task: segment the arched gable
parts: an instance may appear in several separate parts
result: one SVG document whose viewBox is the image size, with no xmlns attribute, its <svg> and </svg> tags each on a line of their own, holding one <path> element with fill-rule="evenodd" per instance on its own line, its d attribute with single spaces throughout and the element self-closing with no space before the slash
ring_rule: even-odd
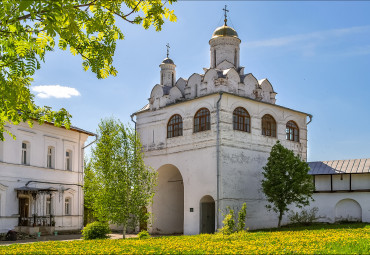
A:
<svg viewBox="0 0 370 255">
<path fill-rule="evenodd" d="M 276 93 L 275 94 L 272 86 L 270 82 L 266 79 L 261 79 L 263 80 L 259 80 L 259 83 L 262 90 L 262 101 L 273 103 L 275 103 L 275 101 L 274 101 Z"/>
<path fill-rule="evenodd" d="M 196 72 L 189 77 L 185 90 L 185 96 L 186 94 L 187 98 L 191 98 L 198 97 L 200 94 L 200 87 L 202 80 L 202 76 Z"/>
<path fill-rule="evenodd" d="M 178 87 L 175 86 L 170 89 L 169 95 L 170 99 L 169 97 L 170 102 L 176 102 L 176 100 L 181 100 L 179 99 L 183 98 L 183 95 Z"/>
<path fill-rule="evenodd" d="M 254 74 L 248 73 L 244 78 L 243 82 L 245 86 L 245 95 L 250 96 L 248 97 L 254 98 L 254 90 L 259 86 L 258 81 L 253 75 Z"/>
<path fill-rule="evenodd" d="M 218 78 L 218 74 L 216 70 L 212 68 L 212 69 L 207 70 L 207 71 L 204 76 L 203 80 L 204 82 L 208 82 L 208 84 L 211 80 L 213 84 L 213 79 L 217 79 Z"/>
<path fill-rule="evenodd" d="M 179 88 L 183 95 L 185 95 L 185 88 L 187 84 L 187 81 L 181 77 L 180 77 L 176 83 L 175 85 L 178 89 Z"/>
<path fill-rule="evenodd" d="M 164 94 L 163 90 L 163 86 L 159 84 L 158 84 L 154 86 L 151 92 L 151 99 L 154 99 L 162 97 Z"/>
</svg>

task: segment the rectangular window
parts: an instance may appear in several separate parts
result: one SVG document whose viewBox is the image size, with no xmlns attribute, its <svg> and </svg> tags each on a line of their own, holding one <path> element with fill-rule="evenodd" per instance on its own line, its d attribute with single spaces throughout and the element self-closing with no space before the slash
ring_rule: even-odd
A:
<svg viewBox="0 0 370 255">
<path fill-rule="evenodd" d="M 66 198 L 65 201 L 65 215 L 71 215 L 71 200 L 70 198 Z"/>
<path fill-rule="evenodd" d="M 52 198 L 48 197 L 46 199 L 45 209 L 46 215 L 50 215 L 51 213 L 51 199 Z"/>
<path fill-rule="evenodd" d="M 65 169 L 71 171 L 72 171 L 72 153 L 69 149 L 67 152 L 66 150 L 65 165 Z"/>
<path fill-rule="evenodd" d="M 55 168 L 55 151 L 54 147 L 50 146 L 49 148 L 48 146 L 47 157 L 47 168 Z"/>
<path fill-rule="evenodd" d="M 25 165 L 29 164 L 28 163 L 27 158 L 27 143 L 22 143 L 22 156 L 21 163 Z"/>
</svg>

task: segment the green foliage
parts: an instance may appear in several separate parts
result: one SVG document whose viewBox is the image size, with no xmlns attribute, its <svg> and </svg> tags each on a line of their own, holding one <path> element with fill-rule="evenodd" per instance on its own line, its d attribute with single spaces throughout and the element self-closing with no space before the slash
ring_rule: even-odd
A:
<svg viewBox="0 0 370 255">
<path fill-rule="evenodd" d="M 108 234 L 112 232 L 111 231 L 109 227 L 109 224 L 105 222 L 101 222 L 97 221 L 86 225 L 86 227 L 84 227 L 82 231 L 82 235 L 84 240 L 101 239 L 105 239 L 109 237 Z"/>
<path fill-rule="evenodd" d="M 147 232 L 149 231 L 143 230 L 139 232 L 138 235 L 139 240 L 140 239 L 149 238 L 150 236 L 151 235 Z"/>
<path fill-rule="evenodd" d="M 243 203 L 242 208 L 239 210 L 238 215 L 237 231 L 243 231 L 245 228 L 246 212 L 246 207 L 247 209 L 246 203 Z"/>
<path fill-rule="evenodd" d="M 280 226 L 282 217 L 287 210 L 288 212 L 288 205 L 293 204 L 300 208 L 309 205 L 314 189 L 312 181 L 312 177 L 308 175 L 309 167 L 307 163 L 301 160 L 298 155 L 294 155 L 293 151 L 287 149 L 278 142 L 273 146 L 267 163 L 262 172 L 264 178 L 262 181 L 262 189 L 267 198 L 268 203 L 267 208 L 279 214 L 278 228 Z"/>
<path fill-rule="evenodd" d="M 125 229 L 130 224 L 133 228 L 141 222 L 147 221 L 149 217 L 147 211 L 142 209 L 151 203 L 154 193 L 154 188 L 156 181 L 156 173 L 144 165 L 140 141 L 135 132 L 132 128 L 124 126 L 120 121 L 110 118 L 101 121 L 97 132 L 99 139 L 92 151 L 92 158 L 88 165 L 85 174 L 85 184 L 84 188 L 85 200 L 85 206 L 92 209 L 95 217 L 99 220 L 114 223 L 119 225 L 123 225 L 125 235 Z"/>
<path fill-rule="evenodd" d="M 134 24 L 140 24 L 146 29 L 153 26 L 156 31 L 160 31 L 165 20 L 177 21 L 173 11 L 164 6 L 167 3 L 171 4 L 177 0 L 162 1 L 158 0 L 143 1 L 139 0 L 60 0 L 56 1 L 44 0 L 2 0 L 0 6 L 0 140 L 4 140 L 3 132 L 10 132 L 4 129 L 6 123 L 17 124 L 28 121 L 32 125 L 31 119 L 37 119 L 40 123 L 52 121 L 55 125 L 69 127 L 71 115 L 63 108 L 56 112 L 47 107 L 39 107 L 34 104 L 34 97 L 30 92 L 29 88 L 33 80 L 32 77 L 45 60 L 46 53 L 53 50 L 56 46 L 62 50 L 69 50 L 72 54 L 82 56 L 82 66 L 85 71 L 89 69 L 96 74 L 97 78 L 105 78 L 111 75 L 116 76 L 117 72 L 113 65 L 113 56 L 116 49 L 116 41 L 124 39 L 124 35 L 116 24 L 117 20 L 125 21 Z"/>
<path fill-rule="evenodd" d="M 295 224 L 310 225 L 316 221 L 319 217 L 317 215 L 318 209 L 319 211 L 318 207 L 314 207 L 309 210 L 306 209 L 302 209 L 301 212 L 297 213 L 299 212 L 290 211 L 288 214 L 288 219 L 289 219 L 291 223 Z"/>
<path fill-rule="evenodd" d="M 235 219 L 234 210 L 232 209 L 228 206 L 227 208 L 228 212 L 229 213 L 223 214 L 224 218 L 223 222 L 222 220 L 223 226 L 220 230 L 219 228 L 219 232 L 225 235 L 229 235 L 235 232 Z"/>
</svg>

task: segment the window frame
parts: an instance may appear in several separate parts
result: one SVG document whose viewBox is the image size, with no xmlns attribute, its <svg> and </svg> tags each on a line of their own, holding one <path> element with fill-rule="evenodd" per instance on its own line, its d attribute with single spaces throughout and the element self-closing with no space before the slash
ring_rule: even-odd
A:
<svg viewBox="0 0 370 255">
<path fill-rule="evenodd" d="M 65 170 L 70 171 L 72 171 L 72 164 L 73 154 L 72 150 L 69 150 L 69 149 L 65 151 Z M 69 154 L 67 157 L 67 153 Z"/>
<path fill-rule="evenodd" d="M 300 142 L 300 136 L 299 127 L 295 121 L 291 120 L 289 120 L 286 124 L 286 140 L 287 140 L 295 142 Z M 288 126 L 290 122 L 292 125 Z"/>
<path fill-rule="evenodd" d="M 277 123 L 275 119 L 272 115 L 268 114 L 265 114 L 261 119 L 261 134 L 264 136 L 272 137 L 277 138 Z M 270 118 L 270 120 L 268 119 L 265 118 Z"/>
<path fill-rule="evenodd" d="M 208 108 L 202 107 L 204 108 L 200 108 L 195 114 L 193 119 L 194 123 L 193 124 L 193 132 L 195 133 L 211 130 L 211 117 L 210 112 Z M 207 114 L 203 114 L 200 112 L 204 111 Z M 202 122 L 203 120 L 203 124 Z"/>
<path fill-rule="evenodd" d="M 167 138 L 171 138 L 181 136 L 183 135 L 183 125 L 182 116 L 179 114 L 175 114 L 171 116 L 167 124 Z"/>
<path fill-rule="evenodd" d="M 251 131 L 251 118 L 249 113 L 245 108 L 241 107 L 238 107 L 234 109 L 233 114 L 233 130 L 236 130 L 245 132 L 250 133 Z M 240 114 L 236 112 L 237 110 L 242 111 L 247 115 L 244 115 Z"/>
<path fill-rule="evenodd" d="M 51 169 L 55 169 L 55 147 L 53 146 L 48 146 L 47 151 L 47 160 L 46 158 L 47 162 L 47 168 Z"/>
<path fill-rule="evenodd" d="M 70 197 L 66 197 L 64 200 L 64 215 L 72 215 L 72 198 Z"/>
<path fill-rule="evenodd" d="M 27 141 L 22 141 L 21 146 L 21 164 L 24 165 L 30 165 L 30 143 Z"/>
</svg>

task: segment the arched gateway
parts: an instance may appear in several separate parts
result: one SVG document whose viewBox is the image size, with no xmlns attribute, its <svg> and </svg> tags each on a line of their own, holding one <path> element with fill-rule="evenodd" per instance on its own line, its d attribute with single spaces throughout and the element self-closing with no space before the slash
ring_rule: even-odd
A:
<svg viewBox="0 0 370 255">
<path fill-rule="evenodd" d="M 152 232 L 160 234 L 179 234 L 184 232 L 184 185 L 182 176 L 178 168 L 170 164 L 161 166 L 158 170 L 158 185 L 156 188 L 156 192 L 153 201 L 152 211 L 153 215 Z"/>
</svg>

